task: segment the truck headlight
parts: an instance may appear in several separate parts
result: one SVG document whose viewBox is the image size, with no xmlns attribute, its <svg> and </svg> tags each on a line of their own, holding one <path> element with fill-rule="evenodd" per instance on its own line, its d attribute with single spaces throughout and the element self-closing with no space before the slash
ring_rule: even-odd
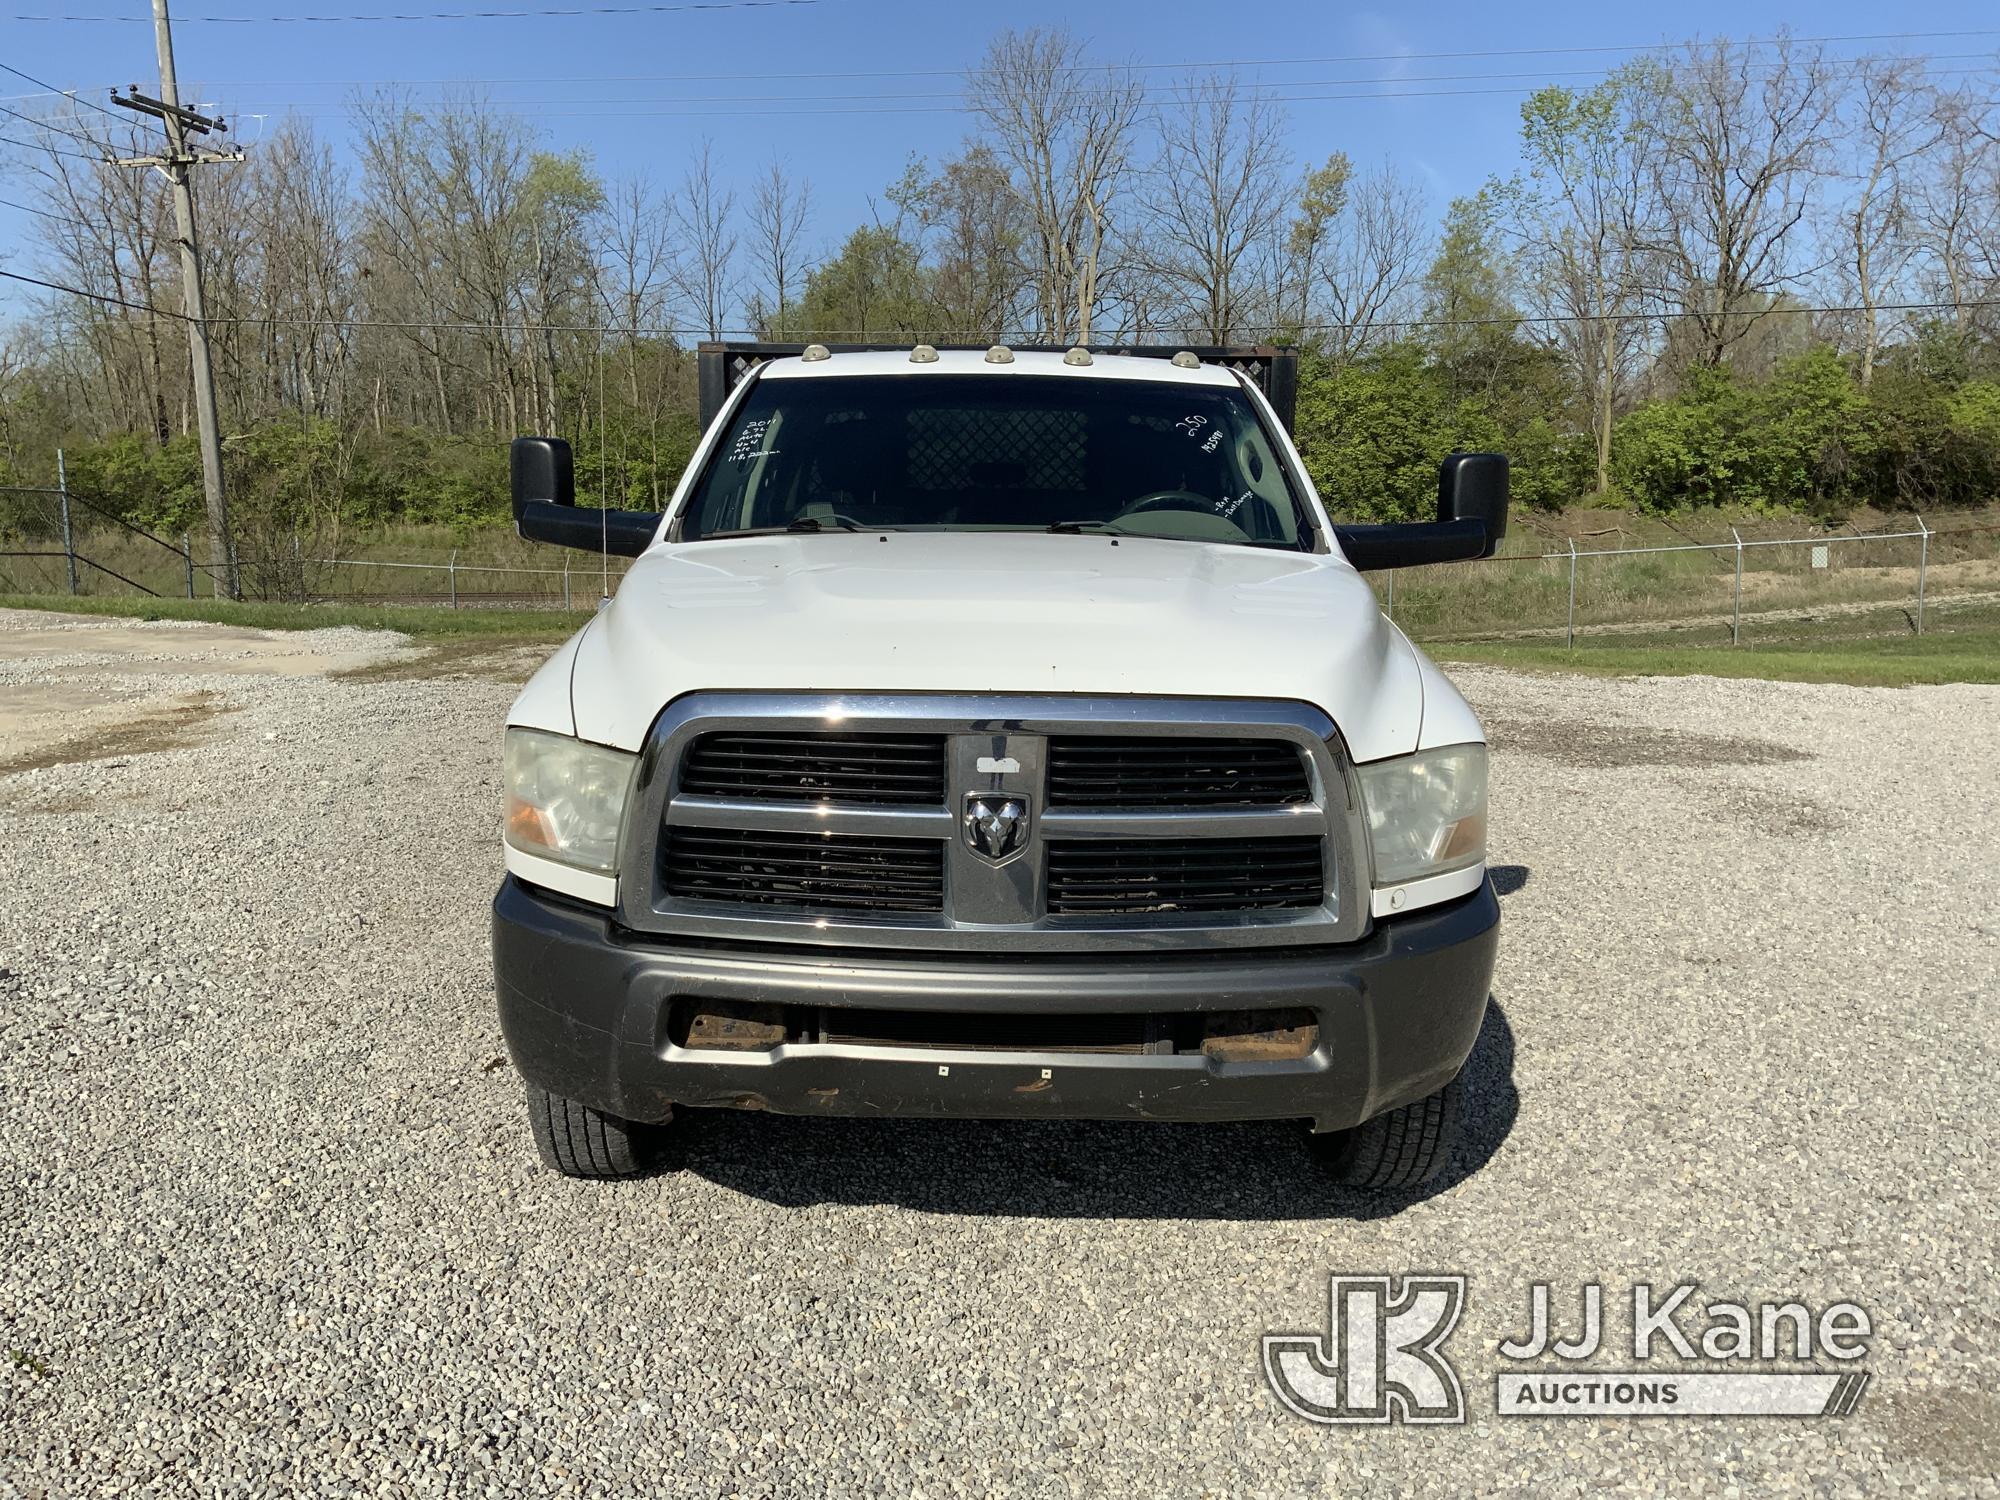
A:
<svg viewBox="0 0 2000 1500">
<path fill-rule="evenodd" d="M 1487 750 L 1482 744 L 1461 744 L 1358 767 L 1373 851 L 1375 884 L 1381 886 L 1394 885 L 1466 868 L 1484 861 L 1487 814 Z"/>
<path fill-rule="evenodd" d="M 610 873 L 616 870 L 619 835 L 636 756 L 569 737 L 536 730 L 510 728 L 505 733 L 504 762 L 507 802 L 504 837 L 507 844 L 520 851 L 585 870 Z"/>
</svg>

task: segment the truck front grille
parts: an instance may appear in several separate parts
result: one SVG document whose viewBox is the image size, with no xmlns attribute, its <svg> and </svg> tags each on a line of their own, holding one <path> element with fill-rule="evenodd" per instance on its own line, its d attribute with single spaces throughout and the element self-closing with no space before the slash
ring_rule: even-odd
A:
<svg viewBox="0 0 2000 1500">
<path fill-rule="evenodd" d="M 1338 735 L 1322 713 L 1297 703 L 1150 698 L 801 692 L 694 694 L 674 702 L 657 722 L 640 773 L 621 863 L 622 922 L 633 932 L 783 944 L 1068 952 L 1347 942 L 1366 931 L 1365 839 Z"/>
<path fill-rule="evenodd" d="M 1311 799 L 1311 782 L 1298 748 L 1286 742 L 1243 738 L 1176 738 L 1100 736 L 1053 736 L 1048 742 L 1048 797 L 1050 806 L 1172 807 L 1273 806 L 1300 804 Z"/>
<path fill-rule="evenodd" d="M 829 800 L 873 804 L 942 804 L 945 792 L 944 736 L 851 733 L 718 732 L 701 735 L 688 750 L 681 771 L 681 789 L 691 794 L 751 800 L 798 801 Z"/>
<path fill-rule="evenodd" d="M 931 839 L 677 827 L 668 825 L 662 847 L 662 881 L 669 894 L 684 900 L 732 902 L 809 911 L 886 912 L 937 912 L 943 907 L 944 845 Z"/>
<path fill-rule="evenodd" d="M 1047 910 L 1054 915 L 1084 915 L 1234 911 L 1315 906 L 1324 898 L 1320 840 L 1312 838 L 1059 841 L 1049 845 Z"/>
</svg>

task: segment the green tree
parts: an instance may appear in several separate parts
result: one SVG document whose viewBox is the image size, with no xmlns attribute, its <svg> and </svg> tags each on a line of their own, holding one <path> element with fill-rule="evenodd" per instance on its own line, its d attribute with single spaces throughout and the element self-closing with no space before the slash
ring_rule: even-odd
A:
<svg viewBox="0 0 2000 1500">
<path fill-rule="evenodd" d="M 1801 508 L 1822 516 L 1841 513 L 1866 496 L 1866 481 L 1873 462 L 1874 436 L 1868 400 L 1847 366 L 1831 348 L 1823 346 L 1782 363 L 1773 379 L 1754 391 L 1744 436 L 1744 467 L 1740 498 L 1765 507 Z"/>
<path fill-rule="evenodd" d="M 890 226 L 876 225 L 857 228 L 832 258 L 810 272 L 798 308 L 785 312 L 784 326 L 836 341 L 856 341 L 868 338 L 907 339 L 922 337 L 935 321 L 934 306 L 918 247 Z"/>
<path fill-rule="evenodd" d="M 1595 489 L 1603 495 L 1610 487 L 1615 414 L 1638 357 L 1644 330 L 1635 320 L 1642 296 L 1647 179 L 1635 114 L 1655 76 L 1650 69 L 1635 66 L 1583 94 L 1555 85 L 1538 91 L 1522 107 L 1522 150 L 1528 171 L 1495 194 L 1506 203 L 1524 265 L 1524 283 L 1535 311 L 1551 316 L 1552 344 L 1563 356 L 1596 442 Z"/>
</svg>

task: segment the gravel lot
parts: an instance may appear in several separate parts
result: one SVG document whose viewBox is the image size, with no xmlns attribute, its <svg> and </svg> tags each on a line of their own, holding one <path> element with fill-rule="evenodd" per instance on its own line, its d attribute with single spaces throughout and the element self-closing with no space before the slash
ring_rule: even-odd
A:
<svg viewBox="0 0 2000 1500">
<path fill-rule="evenodd" d="M 519 661 L 459 658 L 446 675 L 322 675 L 393 650 L 394 638 L 91 625 L 0 615 L 0 1412 L 0 1493 L 985 1495 L 1442 1493 L 1994 1493 L 2000 1453 L 2000 1313 L 1993 1307 L 2000 1173 L 2000 933 L 1998 688 L 1879 690 L 1690 679 L 1612 682 L 1465 671 L 1494 736 L 1495 852 L 1507 916 L 1493 1013 L 1473 1064 L 1471 1141 L 1432 1196 L 1384 1209 L 1325 1188 L 1289 1129 L 694 1118 L 681 1129 L 682 1170 L 637 1184 L 575 1185 L 538 1169 L 491 1009 L 485 903 L 497 876 L 498 727 Z M 1637 1279 L 1744 1299 L 1859 1300 L 1875 1314 L 1871 1389 L 1847 1420 L 1504 1420 L 1493 1415 L 1496 1341 L 1520 1331 L 1532 1280 L 1568 1309 L 1588 1279 L 1619 1309 Z M 1261 1383 L 1259 1334 L 1325 1327 L 1327 1272 L 1463 1271 L 1470 1305 L 1449 1347 L 1466 1379 L 1472 1421 L 1460 1429 L 1321 1429 L 1283 1413 Z"/>
</svg>

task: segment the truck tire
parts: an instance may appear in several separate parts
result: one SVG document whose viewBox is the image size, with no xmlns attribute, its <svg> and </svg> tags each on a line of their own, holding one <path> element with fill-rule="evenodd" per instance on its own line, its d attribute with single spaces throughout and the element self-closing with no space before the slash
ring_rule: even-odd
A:
<svg viewBox="0 0 2000 1500">
<path fill-rule="evenodd" d="M 619 1119 L 570 1099 L 530 1086 L 526 1092 L 531 1129 L 541 1161 L 549 1168 L 572 1178 L 599 1180 L 632 1178 L 646 1174 L 659 1160 L 658 1128 Z"/>
<path fill-rule="evenodd" d="M 1416 1188 L 1432 1178 L 1449 1162 L 1459 1127 L 1462 1086 L 1456 1075 L 1445 1087 L 1434 1094 L 1386 1112 L 1348 1130 L 1310 1137 L 1312 1146 L 1334 1180 L 1344 1186 L 1367 1191 L 1395 1191 Z"/>
</svg>

